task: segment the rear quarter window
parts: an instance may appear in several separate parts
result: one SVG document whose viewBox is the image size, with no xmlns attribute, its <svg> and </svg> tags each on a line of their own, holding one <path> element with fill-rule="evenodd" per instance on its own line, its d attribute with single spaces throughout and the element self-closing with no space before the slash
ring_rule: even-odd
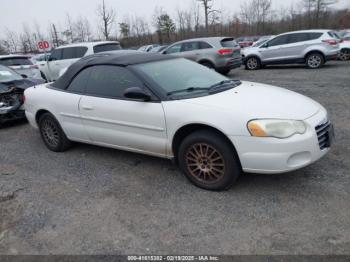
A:
<svg viewBox="0 0 350 262">
<path fill-rule="evenodd" d="M 4 58 L 6 59 L 1 59 L 0 62 L 1 65 L 10 66 L 28 65 L 33 65 L 33 63 L 27 58 Z"/>
<path fill-rule="evenodd" d="M 314 40 L 319 38 L 324 34 L 322 33 L 309 33 L 309 40 Z"/>
<path fill-rule="evenodd" d="M 220 41 L 222 47 L 237 47 L 238 45 L 236 41 L 232 38 L 227 38 Z"/>
<path fill-rule="evenodd" d="M 120 45 L 115 43 L 113 44 L 107 44 L 97 45 L 93 47 L 94 53 L 97 53 L 111 51 L 120 50 L 122 49 Z"/>
</svg>

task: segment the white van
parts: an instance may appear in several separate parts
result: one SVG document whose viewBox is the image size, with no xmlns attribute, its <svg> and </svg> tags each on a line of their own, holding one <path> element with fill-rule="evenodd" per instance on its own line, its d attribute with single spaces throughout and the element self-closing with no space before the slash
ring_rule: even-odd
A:
<svg viewBox="0 0 350 262">
<path fill-rule="evenodd" d="M 105 41 L 101 42 L 97 42 L 77 43 L 59 47 L 52 51 L 48 61 L 37 62 L 41 73 L 42 77 L 49 82 L 56 81 L 59 77 L 61 71 L 80 59 L 82 57 L 97 53 L 109 51 L 120 50 L 121 48 L 120 43 L 116 41 Z"/>
</svg>

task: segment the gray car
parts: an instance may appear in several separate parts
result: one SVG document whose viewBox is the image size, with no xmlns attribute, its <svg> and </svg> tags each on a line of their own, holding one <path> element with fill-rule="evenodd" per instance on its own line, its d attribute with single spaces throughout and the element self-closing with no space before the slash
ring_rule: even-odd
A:
<svg viewBox="0 0 350 262">
<path fill-rule="evenodd" d="M 305 64 L 310 68 L 314 69 L 322 67 L 324 63 L 330 60 L 336 60 L 340 50 L 338 42 L 334 37 L 331 30 L 307 30 L 303 31 L 298 31 L 285 33 L 277 36 L 259 46 L 245 49 L 243 53 L 244 63 L 247 70 L 255 70 L 260 68 L 263 66 L 273 64 L 297 64 L 295 63 Z"/>
<path fill-rule="evenodd" d="M 174 43 L 167 48 L 161 53 L 165 54 L 169 54 L 181 57 L 183 57 L 196 62 L 213 69 L 223 74 L 227 74 L 233 69 L 241 66 L 242 64 L 241 49 L 238 44 L 234 41 L 234 38 L 226 37 L 210 37 L 204 38 L 190 39 Z"/>
</svg>

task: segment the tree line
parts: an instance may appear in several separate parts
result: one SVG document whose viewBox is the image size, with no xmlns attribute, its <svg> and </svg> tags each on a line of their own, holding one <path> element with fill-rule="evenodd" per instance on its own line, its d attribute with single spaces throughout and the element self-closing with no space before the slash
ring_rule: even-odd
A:
<svg viewBox="0 0 350 262">
<path fill-rule="evenodd" d="M 114 7 L 106 5 L 105 0 L 101 0 L 101 4 L 96 7 L 96 17 L 98 21 L 97 29 L 93 29 L 88 18 L 83 16 L 72 18 L 70 14 L 66 14 L 65 22 L 63 26 L 56 23 L 49 23 L 45 33 L 36 22 L 30 27 L 27 22 L 23 25 L 22 32 L 17 33 L 8 29 L 0 36 L 0 53 L 33 53 L 38 52 L 36 42 L 45 39 L 50 41 L 54 47 L 70 43 L 103 40 L 118 40 L 126 48 L 155 43 L 166 44 L 188 38 L 208 36 L 229 36 L 238 37 L 244 35 L 266 35 L 277 34 L 288 31 L 320 28 L 339 29 L 350 28 L 350 9 L 339 10 L 332 8 L 338 0 L 298 0 L 289 6 L 278 9 L 272 8 L 272 0 L 249 0 L 238 6 L 236 11 L 232 13 L 222 8 L 215 8 L 215 0 L 193 0 L 186 9 L 178 9 L 171 14 L 161 7 L 156 7 L 150 19 L 139 16 L 125 16 L 117 21 L 117 11 Z"/>
</svg>

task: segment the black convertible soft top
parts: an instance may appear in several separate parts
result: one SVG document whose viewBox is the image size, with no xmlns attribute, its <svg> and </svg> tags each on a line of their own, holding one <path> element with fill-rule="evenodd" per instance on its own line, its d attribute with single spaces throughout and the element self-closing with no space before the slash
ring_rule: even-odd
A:
<svg viewBox="0 0 350 262">
<path fill-rule="evenodd" d="M 96 65 L 110 65 L 123 66 L 125 67 L 130 65 L 141 64 L 150 62 L 167 60 L 176 58 L 176 57 L 154 53 L 148 53 L 129 50 L 124 50 L 122 51 L 117 51 L 101 53 L 96 54 L 85 57 L 70 66 L 67 70 L 57 81 L 52 84 L 52 87 L 60 89 L 66 89 L 69 85 L 73 79 L 79 72 L 85 68 Z"/>
</svg>

